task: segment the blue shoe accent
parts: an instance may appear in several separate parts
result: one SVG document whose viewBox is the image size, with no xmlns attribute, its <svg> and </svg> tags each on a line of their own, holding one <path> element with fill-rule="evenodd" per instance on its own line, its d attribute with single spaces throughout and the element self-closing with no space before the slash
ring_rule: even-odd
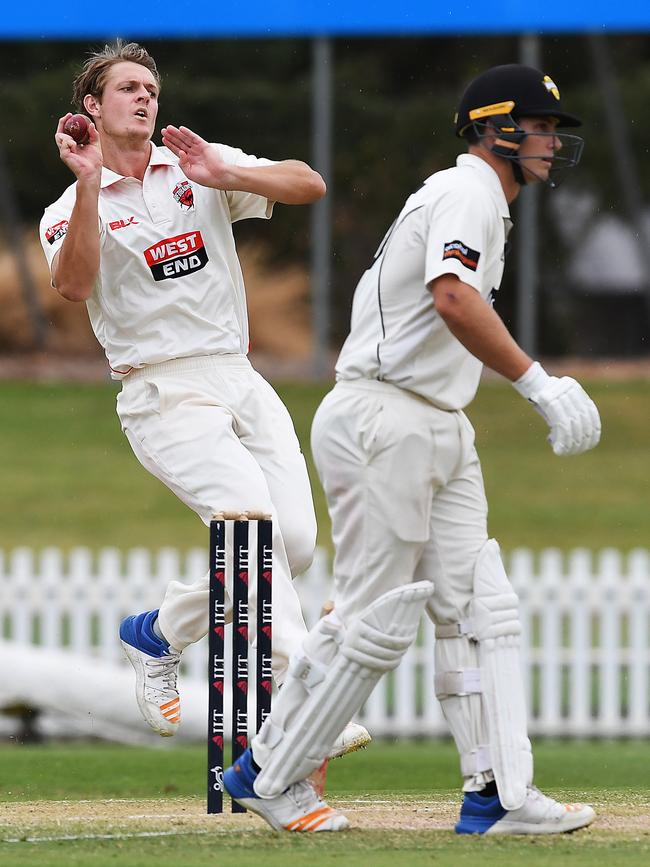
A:
<svg viewBox="0 0 650 867">
<path fill-rule="evenodd" d="M 158 615 L 158 608 L 156 610 L 126 617 L 120 625 L 119 636 L 122 641 L 153 657 L 161 657 L 169 654 L 169 645 L 163 640 L 157 636 L 153 629 L 153 625 Z"/>
<path fill-rule="evenodd" d="M 254 790 L 253 785 L 258 772 L 252 767 L 252 753 L 249 747 L 240 757 L 235 763 L 224 772 L 224 787 L 231 797 L 237 800 L 244 799 L 257 799 L 259 797 Z"/>
<path fill-rule="evenodd" d="M 485 797 L 476 792 L 467 792 L 461 807 L 460 819 L 454 828 L 457 834 L 483 834 L 497 822 L 505 816 L 507 812 L 501 804 L 498 795 L 491 797 Z"/>
</svg>

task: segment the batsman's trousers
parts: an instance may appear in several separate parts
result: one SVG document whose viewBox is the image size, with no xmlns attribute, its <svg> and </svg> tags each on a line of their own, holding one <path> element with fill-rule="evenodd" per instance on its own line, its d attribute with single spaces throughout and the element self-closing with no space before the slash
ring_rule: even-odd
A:
<svg viewBox="0 0 650 867">
<path fill-rule="evenodd" d="M 474 446 L 474 431 L 464 412 L 440 410 L 420 397 L 388 383 L 369 380 L 339 381 L 319 407 L 312 426 L 312 447 L 317 469 L 327 496 L 335 548 L 336 611 L 346 623 L 376 599 L 393 588 L 414 580 L 432 580 L 435 590 L 427 609 L 435 623 L 455 623 L 464 618 L 473 593 L 473 576 L 477 555 L 487 540 L 487 505 L 479 459 Z"/>
</svg>

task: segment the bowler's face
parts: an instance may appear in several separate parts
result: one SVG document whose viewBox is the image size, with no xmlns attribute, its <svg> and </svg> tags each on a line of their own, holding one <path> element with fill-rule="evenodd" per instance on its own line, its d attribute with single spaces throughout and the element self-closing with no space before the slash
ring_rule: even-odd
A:
<svg viewBox="0 0 650 867">
<path fill-rule="evenodd" d="M 110 67 L 101 100 L 101 121 L 104 132 L 117 138 L 141 139 L 148 140 L 152 137 L 158 112 L 158 86 L 152 73 L 142 65 L 125 60 Z"/>
</svg>

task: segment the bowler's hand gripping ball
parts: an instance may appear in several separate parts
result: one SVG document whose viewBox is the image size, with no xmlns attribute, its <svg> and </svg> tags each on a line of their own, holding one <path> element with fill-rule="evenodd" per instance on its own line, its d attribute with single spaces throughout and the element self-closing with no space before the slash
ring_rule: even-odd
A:
<svg viewBox="0 0 650 867">
<path fill-rule="evenodd" d="M 84 145 L 88 143 L 89 139 L 89 121 L 83 114 L 74 114 L 64 124 L 63 130 L 66 134 L 71 136 L 77 144 Z"/>
</svg>

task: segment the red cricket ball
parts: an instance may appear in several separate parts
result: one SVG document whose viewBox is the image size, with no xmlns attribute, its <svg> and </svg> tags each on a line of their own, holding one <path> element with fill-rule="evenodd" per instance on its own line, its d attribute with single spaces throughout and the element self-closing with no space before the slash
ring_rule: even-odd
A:
<svg viewBox="0 0 650 867">
<path fill-rule="evenodd" d="M 89 127 L 89 122 L 86 116 L 79 114 L 74 114 L 64 123 L 63 131 L 72 137 L 77 144 L 83 145 L 88 143 L 89 139 L 88 131 Z"/>
</svg>

